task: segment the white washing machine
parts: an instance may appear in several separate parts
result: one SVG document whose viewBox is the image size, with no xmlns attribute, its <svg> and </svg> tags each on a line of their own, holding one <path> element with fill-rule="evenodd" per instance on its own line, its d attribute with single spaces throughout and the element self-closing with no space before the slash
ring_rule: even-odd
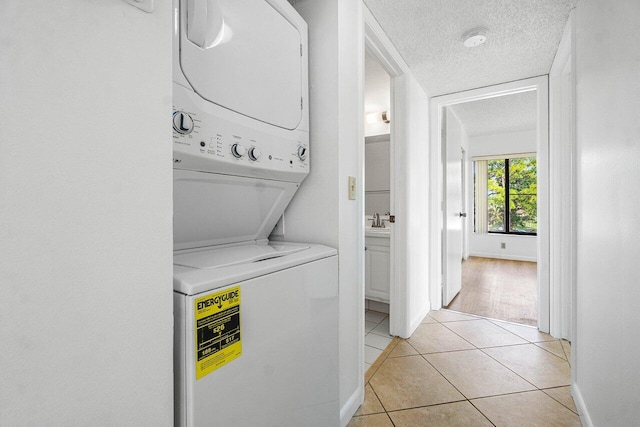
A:
<svg viewBox="0 0 640 427">
<path fill-rule="evenodd" d="M 175 425 L 180 426 L 337 426 L 339 422 L 338 381 L 338 270 L 336 249 L 311 244 L 270 242 L 268 237 L 309 170 L 307 47 L 306 24 L 286 0 L 174 0 L 175 29 L 174 34 L 174 325 Z"/>
</svg>

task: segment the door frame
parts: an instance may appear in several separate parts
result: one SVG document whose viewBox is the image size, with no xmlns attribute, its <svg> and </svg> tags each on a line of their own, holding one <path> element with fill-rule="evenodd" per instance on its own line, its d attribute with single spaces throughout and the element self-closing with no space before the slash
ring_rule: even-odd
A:
<svg viewBox="0 0 640 427">
<path fill-rule="evenodd" d="M 430 290 L 431 308 L 435 310 L 442 308 L 443 242 L 443 205 L 445 195 L 443 189 L 443 177 L 441 125 L 445 107 L 462 103 L 536 90 L 538 109 L 537 130 L 538 184 L 538 230 L 537 247 L 538 261 L 537 265 L 538 287 L 538 330 L 549 333 L 550 319 L 550 208 L 549 191 L 549 105 L 548 76 L 544 75 L 502 84 L 491 86 L 431 98 L 430 113 L 431 132 L 430 155 L 430 211 L 431 215 L 430 228 L 432 239 L 430 249 Z"/>
<path fill-rule="evenodd" d="M 550 331 L 552 336 L 566 339 L 572 342 L 572 355 L 576 354 L 575 320 L 577 263 L 576 252 L 576 223 L 577 219 L 576 204 L 576 160 L 575 89 L 573 43 L 574 19 L 575 9 L 570 14 L 549 75 L 550 156 L 551 208 L 551 255 L 550 274 L 552 286 L 551 298 Z"/>
<path fill-rule="evenodd" d="M 397 166 L 403 157 L 395 155 L 402 151 L 406 141 L 406 133 L 399 123 L 403 123 L 404 106 L 407 102 L 405 92 L 397 89 L 400 79 L 411 71 L 367 7 L 363 7 L 364 33 L 365 48 L 375 57 L 390 76 L 390 109 L 392 113 L 392 119 L 390 123 L 390 147 L 389 151 L 390 171 L 390 212 L 400 218 L 406 218 L 406 214 L 402 211 L 403 201 L 406 197 L 406 190 L 397 178 L 396 173 L 403 168 Z M 407 273 L 403 260 L 406 255 L 399 250 L 399 243 L 403 241 L 406 220 L 391 225 L 390 241 L 389 308 L 390 334 L 394 336 L 407 336 L 410 322 L 408 318 Z M 364 153 L 364 138 L 362 138 L 362 152 Z M 360 176 L 364 176 L 364 161 L 363 166 Z"/>
</svg>

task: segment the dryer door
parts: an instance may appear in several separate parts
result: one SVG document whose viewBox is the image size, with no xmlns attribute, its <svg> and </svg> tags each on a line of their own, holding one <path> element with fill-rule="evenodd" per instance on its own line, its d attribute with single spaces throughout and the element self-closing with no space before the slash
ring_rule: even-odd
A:
<svg viewBox="0 0 640 427">
<path fill-rule="evenodd" d="M 301 31 L 306 31 L 306 25 L 298 23 L 298 28 L 265 0 L 183 0 L 181 5 L 180 46 L 180 63 L 183 73 L 195 92 L 208 101 L 233 111 L 285 129 L 295 129 L 301 121 L 302 78 Z"/>
</svg>

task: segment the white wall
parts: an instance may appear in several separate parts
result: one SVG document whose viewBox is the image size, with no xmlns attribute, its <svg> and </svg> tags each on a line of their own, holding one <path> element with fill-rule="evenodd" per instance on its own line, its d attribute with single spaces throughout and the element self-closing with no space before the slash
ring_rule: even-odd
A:
<svg viewBox="0 0 640 427">
<path fill-rule="evenodd" d="M 473 217 L 474 195 L 473 191 L 474 185 L 473 171 L 468 174 L 467 187 L 472 190 L 468 193 L 467 205 L 469 214 L 467 218 L 469 232 L 469 255 L 474 256 L 535 262 L 537 258 L 537 236 L 524 236 L 497 234 L 477 234 L 473 232 Z M 492 134 L 469 136 L 469 155 L 471 159 L 477 156 L 502 155 L 519 153 L 536 152 L 537 136 L 536 129 L 512 132 L 503 132 Z M 505 243 L 507 248 L 501 249 L 501 243 Z"/>
<path fill-rule="evenodd" d="M 492 134 L 474 135 L 469 136 L 470 139 L 469 152 L 470 156 L 499 155 L 532 152 L 537 152 L 536 129 L 511 132 L 501 132 Z"/>
<path fill-rule="evenodd" d="M 7 120 L 0 130 L 0 248 L 0 280 L 4 294 L 0 300 L 0 364 L 3 373 L 0 388 L 0 425 L 145 425 L 170 426 L 173 422 L 172 351 L 172 260 L 171 105 L 171 2 L 156 2 L 156 11 L 149 15 L 119 0 L 93 2 L 70 0 L 59 2 L 41 0 L 26 2 L 2 2 L 0 37 L 3 41 L 0 53 L 0 111 Z"/>
<path fill-rule="evenodd" d="M 339 249 L 339 311 L 340 321 L 339 354 L 341 423 L 345 426 L 363 399 L 364 382 L 362 374 L 364 359 L 363 331 L 364 293 L 364 172 L 363 124 L 364 110 L 363 106 L 364 48 L 362 18 L 362 3 L 358 0 L 302 0 L 295 3 L 295 7 L 308 24 L 309 32 L 310 106 L 311 115 L 310 142 L 311 171 L 285 213 L 285 240 L 320 243 Z M 357 200 L 348 200 L 348 176 L 357 177 Z"/>
<path fill-rule="evenodd" d="M 390 135 L 381 135 L 376 137 L 370 137 L 366 138 L 365 149 L 365 214 L 370 215 L 374 213 L 384 214 L 390 211 Z"/>
<path fill-rule="evenodd" d="M 537 249 L 536 236 L 525 236 L 502 234 L 482 234 L 470 233 L 470 250 L 469 255 L 481 257 L 534 262 L 537 262 Z M 505 243 L 505 249 L 501 248 L 501 243 Z"/>
<path fill-rule="evenodd" d="M 640 415 L 640 340 L 638 336 L 638 322 L 640 318 L 640 272 L 638 268 L 637 241 L 640 234 L 640 126 L 638 119 L 640 111 L 640 51 L 635 41 L 640 13 L 640 3 L 636 0 L 582 0 L 577 4 L 575 44 L 577 175 L 577 305 L 575 380 L 573 389 L 585 426 L 624 426 L 637 425 Z"/>
<path fill-rule="evenodd" d="M 377 113 L 390 110 L 390 76 L 378 61 L 376 57 L 369 52 L 365 50 L 365 58 L 364 109 L 365 115 L 371 113 Z M 390 133 L 390 123 L 381 122 L 368 123 L 363 116 L 365 136 L 385 135 Z"/>
</svg>

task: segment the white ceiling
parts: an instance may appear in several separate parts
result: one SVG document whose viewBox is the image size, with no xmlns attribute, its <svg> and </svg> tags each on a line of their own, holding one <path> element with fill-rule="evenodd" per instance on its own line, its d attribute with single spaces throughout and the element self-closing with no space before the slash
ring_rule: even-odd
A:
<svg viewBox="0 0 640 427">
<path fill-rule="evenodd" d="M 461 122 L 468 136 L 475 136 L 496 133 L 531 130 L 536 128 L 537 118 L 537 95 L 535 90 L 516 94 L 508 95 L 459 104 L 450 107 Z"/>
<path fill-rule="evenodd" d="M 363 0 L 410 67 L 414 76 L 430 97 L 542 75 L 548 74 L 566 23 L 570 10 L 575 6 L 576 0 Z M 489 30 L 487 42 L 475 48 L 465 48 L 462 42 L 462 35 L 475 27 L 484 27 Z"/>
</svg>

